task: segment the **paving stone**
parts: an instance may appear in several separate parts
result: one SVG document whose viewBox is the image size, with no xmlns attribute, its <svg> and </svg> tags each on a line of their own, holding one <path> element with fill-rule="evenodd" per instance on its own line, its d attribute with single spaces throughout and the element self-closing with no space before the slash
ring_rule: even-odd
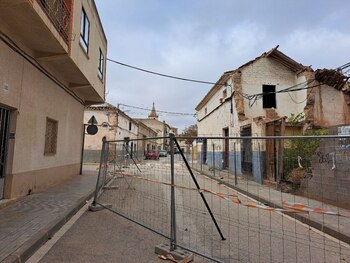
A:
<svg viewBox="0 0 350 263">
<path fill-rule="evenodd" d="M 0 262 L 23 262 L 55 233 L 72 216 L 90 199 L 93 193 L 96 182 L 96 172 L 89 172 L 58 185 L 44 192 L 36 193 L 21 199 L 1 208 L 0 213 Z"/>
</svg>

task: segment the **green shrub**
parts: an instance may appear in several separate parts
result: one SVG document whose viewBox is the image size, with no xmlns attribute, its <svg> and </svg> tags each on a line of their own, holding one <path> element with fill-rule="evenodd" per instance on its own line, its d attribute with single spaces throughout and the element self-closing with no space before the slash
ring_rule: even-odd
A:
<svg viewBox="0 0 350 263">
<path fill-rule="evenodd" d="M 305 131 L 303 135 L 308 136 L 315 136 L 315 138 L 307 139 L 296 139 L 290 140 L 288 144 L 290 146 L 284 148 L 284 171 L 285 179 L 289 181 L 289 175 L 294 169 L 299 167 L 298 160 L 298 156 L 301 157 L 300 163 L 303 168 L 307 170 L 311 167 L 312 156 L 313 156 L 318 148 L 320 143 L 320 139 L 316 138 L 316 136 L 327 135 L 329 131 L 322 129 L 318 130 L 311 130 Z"/>
</svg>

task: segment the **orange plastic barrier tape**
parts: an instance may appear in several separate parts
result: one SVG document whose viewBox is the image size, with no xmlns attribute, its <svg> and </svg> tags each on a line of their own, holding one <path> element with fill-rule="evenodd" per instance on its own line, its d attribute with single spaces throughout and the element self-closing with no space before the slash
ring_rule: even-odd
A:
<svg viewBox="0 0 350 263">
<path fill-rule="evenodd" d="M 322 214 L 339 216 L 343 217 L 350 218 L 350 216 L 344 215 L 339 213 L 323 210 L 325 209 L 317 208 L 313 208 L 309 206 L 305 205 L 301 203 L 292 203 L 284 201 L 282 202 L 284 207 L 295 211 L 302 212 L 313 212 Z"/>
<path fill-rule="evenodd" d="M 320 208 L 312 208 L 308 206 L 301 203 L 291 203 L 286 201 L 282 201 L 282 208 L 276 208 L 262 204 L 258 203 L 249 203 L 243 204 L 239 198 L 237 194 L 228 194 L 217 192 L 207 189 L 200 189 L 187 187 L 159 181 L 154 180 L 137 176 L 118 172 L 116 174 L 137 179 L 165 185 L 170 186 L 175 188 L 184 189 L 192 191 L 197 191 L 200 193 L 209 193 L 229 202 L 245 206 L 249 208 L 255 208 L 264 210 L 269 211 L 274 211 L 292 213 L 307 213 L 311 212 L 323 214 L 328 215 L 338 216 L 348 218 L 350 218 L 350 216 L 345 215 L 338 213 L 324 210 Z"/>
</svg>

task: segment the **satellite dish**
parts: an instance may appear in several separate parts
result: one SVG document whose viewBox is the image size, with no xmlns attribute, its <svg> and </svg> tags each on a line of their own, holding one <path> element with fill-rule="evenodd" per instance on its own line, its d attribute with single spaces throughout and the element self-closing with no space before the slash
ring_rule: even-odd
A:
<svg viewBox="0 0 350 263">
<path fill-rule="evenodd" d="M 98 131 L 98 127 L 95 125 L 88 125 L 87 129 L 87 133 L 90 135 L 95 135 Z"/>
</svg>

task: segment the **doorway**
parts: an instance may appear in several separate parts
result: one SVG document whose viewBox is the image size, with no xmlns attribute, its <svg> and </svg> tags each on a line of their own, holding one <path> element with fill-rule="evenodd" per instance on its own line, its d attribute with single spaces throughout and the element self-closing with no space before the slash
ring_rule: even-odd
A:
<svg viewBox="0 0 350 263">
<path fill-rule="evenodd" d="M 241 152 L 242 158 L 241 156 L 242 162 L 241 160 L 242 168 L 243 172 L 250 174 L 252 173 L 252 140 L 250 139 L 243 139 L 245 138 L 242 139 L 241 148 Z M 250 137 L 252 136 L 252 132 L 251 125 L 241 127 L 240 136 L 242 137 Z"/>
<path fill-rule="evenodd" d="M 202 150 L 203 154 L 202 159 L 203 164 L 206 164 L 207 160 L 207 139 L 203 139 Z"/>
<path fill-rule="evenodd" d="M 223 169 L 228 169 L 229 167 L 229 138 L 228 140 L 229 134 L 229 128 L 224 128 L 223 130 L 223 134 L 225 138 L 224 140 L 224 144 L 223 159 Z"/>
<path fill-rule="evenodd" d="M 0 200 L 3 199 L 4 189 L 4 185 L 6 173 L 6 165 L 8 150 L 9 129 L 10 117 L 10 111 L 4 108 L 0 108 Z"/>
<path fill-rule="evenodd" d="M 283 151 L 284 147 L 284 143 L 282 139 L 278 139 L 272 138 L 274 139 L 266 139 L 266 173 L 265 178 L 271 182 L 280 182 L 283 176 L 283 163 L 284 153 Z M 266 136 L 283 136 L 285 128 L 285 123 L 284 118 L 266 123 Z"/>
</svg>

